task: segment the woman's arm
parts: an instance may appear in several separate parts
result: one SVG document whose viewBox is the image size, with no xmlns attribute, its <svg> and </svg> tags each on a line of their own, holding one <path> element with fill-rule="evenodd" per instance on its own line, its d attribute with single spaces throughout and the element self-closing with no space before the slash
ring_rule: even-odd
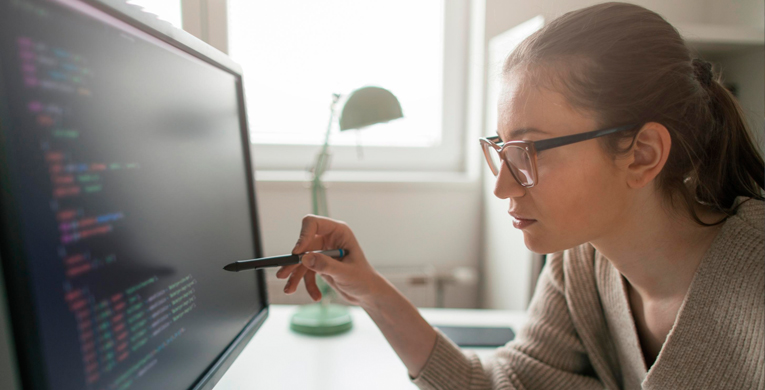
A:
<svg viewBox="0 0 765 390">
<path fill-rule="evenodd" d="M 385 279 L 381 277 L 379 286 L 376 290 L 375 299 L 361 306 L 377 325 L 389 343 L 406 366 L 411 377 L 415 377 L 420 373 L 432 351 L 436 342 L 437 334 L 435 330 L 420 314 L 410 301 L 405 298 L 398 290 Z"/>
<path fill-rule="evenodd" d="M 492 358 L 482 361 L 474 354 L 462 350 L 441 333 L 437 332 L 436 344 L 425 365 L 413 381 L 420 389 L 435 390 L 467 389 L 476 390 L 587 389 L 611 388 L 598 377 L 573 321 L 566 298 L 565 289 L 571 288 L 571 282 L 565 280 L 563 253 L 557 253 L 550 256 L 542 272 L 528 311 L 527 323 L 518 333 L 517 338 L 503 347 L 498 348 Z M 594 306 L 591 310 L 600 310 Z"/>
<path fill-rule="evenodd" d="M 292 253 L 340 248 L 346 249 L 347 255 L 339 260 L 315 253 L 304 255 L 301 264 L 284 267 L 277 272 L 279 278 L 290 277 L 284 292 L 293 293 L 302 278 L 309 293 L 314 300 L 322 298 L 313 278 L 318 273 L 346 300 L 365 309 L 405 365 L 414 383 L 422 389 L 434 390 L 545 389 L 557 388 L 576 389 L 603 389 L 603 385 L 594 375 L 588 356 L 570 316 L 564 292 L 563 262 L 561 254 L 553 255 L 543 271 L 529 311 L 528 325 L 520 331 L 517 340 L 498 350 L 491 361 L 482 362 L 473 354 L 465 352 L 426 322 L 415 307 L 393 286 L 371 267 L 349 227 L 344 223 L 317 216 L 304 217 L 300 240 Z"/>
<path fill-rule="evenodd" d="M 320 216 L 309 215 L 303 218 L 303 224 L 298 242 L 293 250 L 295 254 L 311 251 L 342 248 L 348 253 L 340 261 L 317 253 L 303 255 L 303 263 L 284 267 L 277 272 L 278 278 L 289 278 L 284 290 L 287 294 L 295 292 L 302 278 L 310 295 L 314 300 L 319 300 L 322 295 L 315 283 L 315 275 L 319 273 L 345 300 L 363 307 L 380 329 L 392 347 L 406 366 L 411 376 L 416 376 L 425 364 L 435 344 L 436 332 L 421 316 L 418 310 L 392 285 L 369 264 L 352 231 L 345 223 Z"/>
</svg>

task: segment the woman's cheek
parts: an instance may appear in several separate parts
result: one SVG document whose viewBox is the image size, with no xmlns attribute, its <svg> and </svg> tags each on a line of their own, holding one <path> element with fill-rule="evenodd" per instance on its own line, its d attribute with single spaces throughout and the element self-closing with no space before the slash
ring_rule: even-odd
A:
<svg viewBox="0 0 765 390">
<path fill-rule="evenodd" d="M 567 195 L 577 190 L 576 178 L 580 176 L 575 167 L 558 158 L 550 158 L 539 162 L 538 169 L 538 186 L 541 191 L 545 199 L 553 199 L 559 201 L 563 200 L 568 197 Z"/>
<path fill-rule="evenodd" d="M 591 180 L 588 176 L 587 170 L 583 165 L 587 165 L 587 162 L 577 163 L 572 163 L 560 158 L 551 158 L 538 168 L 540 180 L 540 192 L 537 197 L 537 203 L 543 203 L 542 207 L 546 210 L 545 215 L 552 218 L 551 225 L 560 228 L 569 228 L 577 223 L 581 218 L 580 213 L 585 212 L 588 207 L 588 200 L 594 199 L 591 190 Z"/>
</svg>

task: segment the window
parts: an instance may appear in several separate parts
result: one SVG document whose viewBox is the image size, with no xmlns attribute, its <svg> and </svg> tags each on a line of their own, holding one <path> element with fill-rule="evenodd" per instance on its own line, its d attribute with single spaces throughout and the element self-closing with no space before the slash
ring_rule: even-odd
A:
<svg viewBox="0 0 765 390">
<path fill-rule="evenodd" d="M 270 1 L 228 0 L 228 31 L 229 55 L 243 67 L 255 161 L 260 169 L 304 169 L 310 165 L 326 131 L 333 93 L 347 94 L 360 87 L 374 85 L 388 89 L 399 98 L 405 118 L 358 131 L 339 132 L 335 126 L 330 137 L 333 155 L 332 169 L 421 170 L 458 170 L 462 163 L 463 99 L 467 30 L 467 2 L 444 0 L 425 0 L 413 2 L 408 0 L 326 0 L 318 1 L 290 0 Z M 358 157 L 357 142 L 362 145 L 363 158 Z"/>
<path fill-rule="evenodd" d="M 199 14 L 204 36 L 223 37 L 229 55 L 243 67 L 248 116 L 254 159 L 259 170 L 304 170 L 312 164 L 327 128 L 333 92 L 345 95 L 360 87 L 373 85 L 389 89 L 400 101 L 405 118 L 357 131 L 338 132 L 336 122 L 330 137 L 333 170 L 430 171 L 453 172 L 464 169 L 464 135 L 469 7 L 467 0 L 328 0 L 316 1 L 294 0 L 183 0 L 184 13 Z"/>
<path fill-rule="evenodd" d="M 293 0 L 269 1 L 229 0 L 229 55 L 244 68 L 253 143 L 278 144 L 322 144 L 330 112 L 329 107 L 334 92 L 346 94 L 363 85 L 375 85 L 388 89 L 396 95 L 405 110 L 405 117 L 401 120 L 370 127 L 359 132 L 332 133 L 332 144 L 337 145 L 355 145 L 357 135 L 362 138 L 365 145 L 386 146 L 415 146 L 430 147 L 440 143 L 443 52 L 443 1 L 377 0 L 331 0 L 315 1 Z"/>
<path fill-rule="evenodd" d="M 177 28 L 182 28 L 181 7 L 181 0 L 128 0 L 127 3 L 141 7 L 146 12 L 156 15 L 160 19 L 168 22 Z"/>
</svg>

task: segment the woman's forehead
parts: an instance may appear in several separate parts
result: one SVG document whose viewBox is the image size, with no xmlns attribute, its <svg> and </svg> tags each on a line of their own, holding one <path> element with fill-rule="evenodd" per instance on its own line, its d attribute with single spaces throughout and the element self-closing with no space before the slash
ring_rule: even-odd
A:
<svg viewBox="0 0 765 390">
<path fill-rule="evenodd" d="M 536 133 L 545 134 L 545 136 L 535 138 L 540 139 L 566 135 L 586 131 L 595 126 L 596 120 L 591 116 L 584 115 L 580 110 L 575 110 L 568 102 L 564 95 L 548 88 L 537 86 L 529 77 L 506 77 L 503 82 L 498 101 L 498 115 L 497 132 L 503 140 L 518 139 L 520 135 Z M 538 131 L 528 131 L 529 128 Z"/>
</svg>

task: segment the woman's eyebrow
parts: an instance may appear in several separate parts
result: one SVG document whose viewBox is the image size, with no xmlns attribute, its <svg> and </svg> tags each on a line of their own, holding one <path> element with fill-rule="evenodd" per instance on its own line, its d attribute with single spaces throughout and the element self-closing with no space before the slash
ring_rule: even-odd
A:
<svg viewBox="0 0 765 390">
<path fill-rule="evenodd" d="M 543 134 L 550 134 L 546 132 L 536 128 L 530 127 L 523 127 L 525 128 L 520 128 L 513 130 L 510 134 L 510 139 L 518 139 L 524 135 L 532 133 Z M 497 135 L 501 140 L 502 138 L 499 133 L 499 130 L 497 130 Z"/>
<path fill-rule="evenodd" d="M 525 128 L 520 128 L 512 131 L 510 134 L 511 139 L 514 139 L 519 138 L 524 135 L 532 133 L 544 134 L 548 134 L 547 132 L 531 127 L 527 127 Z"/>
</svg>

